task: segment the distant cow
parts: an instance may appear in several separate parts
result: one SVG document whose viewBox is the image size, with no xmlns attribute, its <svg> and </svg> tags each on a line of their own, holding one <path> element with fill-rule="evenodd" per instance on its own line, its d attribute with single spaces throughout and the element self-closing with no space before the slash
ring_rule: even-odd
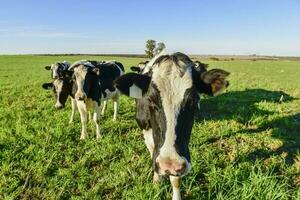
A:
<svg viewBox="0 0 300 200">
<path fill-rule="evenodd" d="M 180 177 L 188 173 L 191 168 L 191 162 L 189 148 L 189 142 L 192 128 L 194 121 L 194 112 L 199 100 L 199 93 L 206 93 L 213 96 L 229 86 L 226 78 L 230 73 L 220 69 L 215 69 L 201 73 L 195 69 L 195 65 L 186 54 L 176 53 L 171 55 L 158 55 L 149 62 L 143 69 L 141 74 L 129 73 L 118 78 L 115 82 L 117 88 L 123 93 L 129 96 L 136 98 L 136 120 L 139 126 L 143 131 L 146 145 L 152 157 L 154 173 L 153 180 L 155 182 L 160 181 L 161 174 L 169 176 L 173 189 L 173 199 L 180 199 Z"/>
<path fill-rule="evenodd" d="M 146 62 L 140 62 L 137 66 L 133 66 L 132 65 L 131 70 L 138 73 L 142 73 L 143 70 L 149 62 L 150 61 L 144 61 Z"/>
<path fill-rule="evenodd" d="M 96 137 L 100 139 L 100 129 L 99 125 L 100 115 L 100 104 L 101 100 L 106 100 L 110 98 L 114 100 L 114 119 L 116 119 L 117 111 L 118 110 L 119 92 L 114 86 L 113 83 L 115 79 L 124 73 L 124 69 L 122 65 L 112 62 L 99 63 L 92 61 L 79 61 L 72 64 L 69 68 L 69 70 L 74 72 L 75 83 L 72 91 L 72 95 L 74 96 L 80 114 L 82 127 L 80 139 L 85 139 L 87 133 L 86 129 L 87 121 L 87 112 L 92 110 L 93 114 L 93 119 L 95 123 L 96 127 Z"/>
<path fill-rule="evenodd" d="M 71 97 L 71 101 L 72 109 L 71 115 L 69 123 L 73 123 L 75 113 L 77 106 L 74 95 L 74 91 L 72 90 L 76 90 L 76 86 L 75 79 L 72 79 L 73 73 L 73 71 L 69 71 L 68 68 L 61 68 L 57 73 L 59 78 L 54 79 L 54 81 L 50 83 L 45 83 L 42 85 L 44 89 L 52 89 L 53 91 L 54 96 L 56 100 L 55 108 L 60 109 L 64 107 L 68 97 L 69 96 Z M 124 73 L 124 68 L 122 64 L 120 62 L 114 61 L 91 61 L 83 60 L 79 62 L 89 62 L 94 64 L 92 66 L 105 64 L 106 65 L 116 67 L 116 64 Z M 118 109 L 118 97 L 116 96 L 111 96 L 112 99 L 113 97 L 114 103 L 114 115 L 113 119 L 116 120 Z M 107 99 L 111 97 L 109 97 L 104 100 L 104 103 L 102 111 L 103 116 L 107 106 Z M 104 77 L 107 71 L 105 74 L 101 73 L 101 81 L 102 81 L 104 85 L 106 81 Z M 117 96 L 120 93 L 116 93 Z M 54 66 L 56 65 L 52 65 L 50 66 Z M 53 68 L 51 69 L 55 69 L 57 68 Z"/>
<path fill-rule="evenodd" d="M 52 89 L 55 99 L 56 99 L 55 108 L 60 109 L 64 107 L 68 97 L 71 93 L 73 86 L 72 75 L 73 77 L 73 72 L 67 70 L 70 66 L 70 64 L 66 61 L 62 62 L 59 62 L 52 64 L 49 66 L 45 66 L 45 69 L 51 71 L 51 78 L 54 80 L 50 83 L 45 83 L 41 86 L 45 89 Z M 75 100 L 74 102 L 72 98 L 72 111 L 71 120 L 69 121 L 73 121 L 73 119 L 76 107 Z"/>
<path fill-rule="evenodd" d="M 64 76 L 67 71 L 67 70 L 70 66 L 70 63 L 66 61 L 62 61 L 64 62 L 59 62 L 46 66 L 45 67 L 46 70 L 51 70 L 51 78 L 53 79 L 57 79 L 63 76 Z"/>
</svg>

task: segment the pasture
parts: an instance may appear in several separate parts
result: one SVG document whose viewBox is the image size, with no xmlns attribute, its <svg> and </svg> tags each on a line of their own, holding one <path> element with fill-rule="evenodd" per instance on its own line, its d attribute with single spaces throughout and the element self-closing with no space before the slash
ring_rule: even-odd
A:
<svg viewBox="0 0 300 200">
<path fill-rule="evenodd" d="M 97 142 L 94 123 L 88 125 L 88 139 L 83 141 L 79 140 L 81 127 L 78 111 L 73 124 L 68 124 L 70 113 L 70 99 L 64 110 L 55 110 L 52 93 L 41 88 L 42 83 L 50 81 L 50 72 L 45 70 L 44 66 L 53 62 L 66 60 L 71 62 L 82 59 L 108 60 L 113 59 L 122 62 L 129 73 L 129 67 L 145 59 L 139 58 L 92 56 L 0 56 L 0 199 L 170 199 L 171 186 L 168 180 L 160 188 L 152 184 L 152 173 L 150 156 L 144 143 L 142 134 L 135 121 L 135 104 L 133 99 L 121 96 L 119 113 L 117 122 L 112 121 L 113 110 L 110 100 L 107 112 L 100 121 L 102 139 Z M 300 199 L 300 61 L 280 60 L 276 61 L 260 60 L 255 61 L 245 60 L 218 61 L 201 60 L 210 64 L 210 68 L 221 68 L 231 72 L 229 88 L 222 94 L 216 97 L 202 96 L 200 113 L 197 114 L 196 121 L 193 128 L 190 146 L 192 162 L 192 169 L 190 174 L 182 179 L 182 196 L 187 199 Z"/>
</svg>

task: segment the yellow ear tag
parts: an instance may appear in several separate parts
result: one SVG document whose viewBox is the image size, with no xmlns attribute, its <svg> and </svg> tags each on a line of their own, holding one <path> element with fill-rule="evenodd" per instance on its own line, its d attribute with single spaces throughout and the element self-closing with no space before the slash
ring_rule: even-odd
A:
<svg viewBox="0 0 300 200">
<path fill-rule="evenodd" d="M 139 99 L 142 98 L 142 90 L 134 84 L 129 88 L 129 96 L 135 98 Z"/>
</svg>

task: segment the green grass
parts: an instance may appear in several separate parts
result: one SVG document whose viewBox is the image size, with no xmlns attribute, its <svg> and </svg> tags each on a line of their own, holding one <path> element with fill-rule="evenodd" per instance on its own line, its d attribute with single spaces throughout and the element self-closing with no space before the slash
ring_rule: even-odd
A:
<svg viewBox="0 0 300 200">
<path fill-rule="evenodd" d="M 170 198 L 171 187 L 167 180 L 160 186 L 153 186 L 150 156 L 143 142 L 143 138 L 134 118 L 135 107 L 134 101 L 122 95 L 118 122 L 112 120 L 112 106 L 110 102 L 108 111 L 101 121 L 101 131 L 103 136 L 100 141 L 96 141 L 94 124 L 89 124 L 89 138 L 80 142 L 80 119 L 77 111 L 75 123 L 69 126 L 70 102 L 64 110 L 55 110 L 51 92 L 42 89 L 41 84 L 50 81 L 50 73 L 43 68 L 46 64 L 64 60 L 73 61 L 81 59 L 115 59 L 123 63 L 129 72 L 129 67 L 142 60 L 138 58 L 110 57 L 92 57 L 74 56 L 70 57 L 32 56 L 0 56 L 0 199 L 163 199 Z M 192 161 L 192 172 L 182 179 L 182 194 L 187 199 L 263 199 L 300 199 L 300 61 L 242 61 L 207 61 L 211 68 L 218 67 L 231 71 L 230 86 L 226 92 L 217 97 L 202 97 L 201 112 L 197 114 L 190 145 Z M 283 102 L 278 102 L 282 95 Z"/>
</svg>

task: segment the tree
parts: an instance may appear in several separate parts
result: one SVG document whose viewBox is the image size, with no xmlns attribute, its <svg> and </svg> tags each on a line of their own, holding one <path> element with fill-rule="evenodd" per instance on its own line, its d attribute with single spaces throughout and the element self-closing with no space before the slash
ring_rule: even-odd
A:
<svg viewBox="0 0 300 200">
<path fill-rule="evenodd" d="M 164 50 L 166 47 L 164 43 L 163 42 L 159 42 L 158 44 L 157 42 L 157 47 L 155 51 L 155 54 L 157 54 Z"/>
<path fill-rule="evenodd" d="M 147 40 L 146 44 L 146 48 L 145 52 L 147 57 L 152 58 L 154 57 L 154 50 L 156 46 L 156 41 L 154 40 Z"/>
</svg>

